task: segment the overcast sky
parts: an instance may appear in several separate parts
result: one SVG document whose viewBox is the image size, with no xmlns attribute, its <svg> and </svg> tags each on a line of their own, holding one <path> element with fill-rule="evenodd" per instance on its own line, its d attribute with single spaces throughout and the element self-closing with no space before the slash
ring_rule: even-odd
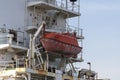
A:
<svg viewBox="0 0 120 80">
<path fill-rule="evenodd" d="M 112 80 L 119 80 L 120 78 L 120 58 L 120 0 L 81 0 L 81 18 L 80 20 L 81 26 L 84 30 L 84 37 L 85 35 L 84 44 L 84 48 L 83 52 L 84 62 L 79 65 L 86 68 L 88 68 L 87 61 L 91 62 L 92 66 L 92 69 L 99 73 L 98 74 L 99 78 L 109 78 Z"/>
</svg>

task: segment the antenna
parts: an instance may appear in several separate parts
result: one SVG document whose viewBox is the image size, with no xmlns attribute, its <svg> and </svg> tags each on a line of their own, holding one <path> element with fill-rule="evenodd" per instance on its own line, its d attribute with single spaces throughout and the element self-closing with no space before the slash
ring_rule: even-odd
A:
<svg viewBox="0 0 120 80">
<path fill-rule="evenodd" d="M 89 65 L 89 69 L 91 72 L 91 63 L 90 62 L 86 63 Z"/>
</svg>

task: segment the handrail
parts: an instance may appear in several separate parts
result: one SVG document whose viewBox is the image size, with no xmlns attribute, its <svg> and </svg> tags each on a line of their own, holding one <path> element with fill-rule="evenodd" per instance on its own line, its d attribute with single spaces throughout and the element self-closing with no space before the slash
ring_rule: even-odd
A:
<svg viewBox="0 0 120 80">
<path fill-rule="evenodd" d="M 79 3 L 77 2 L 73 4 L 72 2 L 65 0 L 55 0 L 55 2 L 51 2 L 50 0 L 46 1 L 43 1 L 49 4 L 51 4 L 55 6 L 60 8 L 65 9 L 79 13 Z M 29 0 L 26 2 L 35 2 L 40 1 L 42 0 Z"/>
<path fill-rule="evenodd" d="M 12 30 L 13 29 L 0 28 L 0 34 L 1 32 L 0 36 L 0 40 L 4 41 L 3 42 L 3 44 L 7 44 L 10 43 L 10 44 L 14 43 L 16 45 L 21 45 L 22 46 L 23 45 L 24 47 L 24 32 L 22 31 L 13 30 L 16 34 L 17 36 L 14 36 L 15 35 L 11 33 L 10 34 L 10 30 Z M 13 40 L 14 37 L 15 37 L 16 41 Z M 10 40 L 11 38 L 11 42 L 9 42 Z M 17 35 L 19 34 L 21 34 L 21 35 Z M 20 39 L 22 40 L 17 40 Z M 20 41 L 20 42 L 19 43 L 19 41 Z M 1 44 L 1 43 L 0 42 L 0 44 Z"/>
</svg>

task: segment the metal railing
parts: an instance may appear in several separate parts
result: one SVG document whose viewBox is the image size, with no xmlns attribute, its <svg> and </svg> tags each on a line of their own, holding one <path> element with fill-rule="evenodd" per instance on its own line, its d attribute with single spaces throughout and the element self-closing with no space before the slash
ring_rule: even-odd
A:
<svg viewBox="0 0 120 80">
<path fill-rule="evenodd" d="M 74 2 L 70 2 L 70 0 L 54 0 L 56 1 L 52 0 L 54 1 L 50 0 L 52 1 L 48 0 L 27 0 L 27 2 L 33 2 L 40 1 L 45 2 L 49 4 L 51 4 L 57 7 L 64 9 L 70 10 L 70 11 L 79 13 L 80 5 L 79 0 L 78 1 L 73 3 Z"/>
<path fill-rule="evenodd" d="M 0 71 L 3 70 L 9 69 L 13 69 L 14 67 L 14 61 L 0 61 Z"/>
<path fill-rule="evenodd" d="M 80 13 L 79 12 L 79 3 L 78 2 L 74 3 L 71 2 L 66 0 L 56 0 L 55 2 L 55 6 L 65 9 L 76 12 Z"/>
<path fill-rule="evenodd" d="M 22 34 L 20 36 L 16 35 L 18 36 L 14 36 L 15 35 L 10 33 L 9 34 L 9 29 L 1 28 L 0 29 L 0 44 L 12 44 L 20 46 L 25 46 L 24 43 L 24 32 L 20 31 L 17 31 L 13 30 L 17 33 L 15 34 Z M 15 40 L 14 41 L 14 37 L 17 39 Z M 20 40 L 19 41 L 19 39 L 20 39 Z"/>
<path fill-rule="evenodd" d="M 11 60 L 7 61 L 9 60 L 5 61 L 5 60 L 0 61 L 0 70 L 5 70 L 18 68 L 23 67 L 21 68 L 26 67 L 26 58 L 22 57 L 20 58 L 19 58 L 9 61 Z"/>
<path fill-rule="evenodd" d="M 68 25 L 67 24 L 66 31 L 71 32 L 69 33 L 76 32 L 77 34 L 75 35 L 82 35 L 83 31 L 83 29 L 82 29 L 74 26 Z"/>
</svg>

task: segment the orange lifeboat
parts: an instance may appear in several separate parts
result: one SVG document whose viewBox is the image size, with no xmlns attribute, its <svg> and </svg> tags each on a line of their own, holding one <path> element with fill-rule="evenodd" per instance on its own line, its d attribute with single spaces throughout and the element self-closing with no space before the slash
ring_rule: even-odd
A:
<svg viewBox="0 0 120 80">
<path fill-rule="evenodd" d="M 44 33 L 44 34 L 41 38 L 41 42 L 44 48 L 47 52 L 56 53 L 64 55 L 68 57 L 77 57 L 77 55 L 80 51 L 81 52 L 82 47 L 80 47 L 77 40 L 75 35 L 70 33 L 61 33 L 51 32 L 47 32 L 49 33 Z"/>
</svg>

